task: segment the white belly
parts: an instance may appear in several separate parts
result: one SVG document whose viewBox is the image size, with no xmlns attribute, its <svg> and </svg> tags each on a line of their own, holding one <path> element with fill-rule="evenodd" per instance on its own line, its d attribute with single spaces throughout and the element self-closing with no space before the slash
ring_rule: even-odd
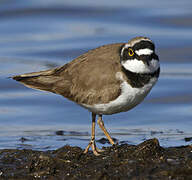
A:
<svg viewBox="0 0 192 180">
<path fill-rule="evenodd" d="M 107 115 L 121 112 L 130 110 L 131 109 L 140 103 L 144 99 L 151 89 L 156 82 L 158 80 L 155 77 L 151 79 L 149 83 L 145 85 L 141 88 L 134 88 L 129 85 L 126 81 L 122 82 L 121 87 L 121 95 L 116 99 L 105 104 L 100 104 L 90 105 L 82 104 L 80 105 L 86 108 L 90 111 L 95 113 L 96 114 L 105 114 Z"/>
</svg>

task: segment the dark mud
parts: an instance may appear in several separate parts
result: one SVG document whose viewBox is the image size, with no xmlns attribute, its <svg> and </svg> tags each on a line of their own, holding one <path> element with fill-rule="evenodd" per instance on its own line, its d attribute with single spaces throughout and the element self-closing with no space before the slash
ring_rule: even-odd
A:
<svg viewBox="0 0 192 180">
<path fill-rule="evenodd" d="M 28 150 L 0 150 L 0 179 L 74 179 L 160 179 L 164 180 L 169 179 L 192 179 L 192 146 L 186 146 L 171 148 L 164 148 L 160 146 L 157 139 L 150 139 L 136 146 L 125 144 L 104 148 L 105 151 L 98 157 L 94 156 L 91 151 L 87 154 L 83 154 L 83 150 L 78 147 L 65 146 L 54 151 L 45 151 L 47 152 Z"/>
</svg>

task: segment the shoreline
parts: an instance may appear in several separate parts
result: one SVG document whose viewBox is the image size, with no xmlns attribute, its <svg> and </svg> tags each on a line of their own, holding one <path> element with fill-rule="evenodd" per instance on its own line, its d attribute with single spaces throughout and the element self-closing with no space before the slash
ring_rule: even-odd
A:
<svg viewBox="0 0 192 180">
<path fill-rule="evenodd" d="M 0 150 L 0 179 L 34 179 L 32 178 L 40 179 L 163 179 L 192 179 L 192 145 L 185 146 L 164 148 L 159 145 L 159 141 L 154 138 L 145 141 L 137 145 L 131 145 L 127 144 L 117 145 L 110 147 L 102 147 L 105 151 L 99 156 L 94 156 L 91 150 L 87 154 L 83 154 L 83 150 L 79 147 L 64 146 L 56 150 L 48 151 L 23 150 L 9 149 Z"/>
</svg>

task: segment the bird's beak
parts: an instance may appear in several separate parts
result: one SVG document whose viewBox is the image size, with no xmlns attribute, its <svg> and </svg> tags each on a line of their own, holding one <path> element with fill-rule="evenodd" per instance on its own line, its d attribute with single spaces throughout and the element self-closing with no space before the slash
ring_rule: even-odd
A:
<svg viewBox="0 0 192 180">
<path fill-rule="evenodd" d="M 159 57 L 154 53 L 150 56 L 152 57 L 147 57 L 143 58 L 145 57 L 141 58 L 141 59 L 143 63 L 149 66 L 149 62 L 153 59 L 154 59 L 159 61 Z"/>
<path fill-rule="evenodd" d="M 159 58 L 157 54 L 156 56 L 155 52 L 152 56 L 153 59 L 159 60 Z"/>
<path fill-rule="evenodd" d="M 149 66 L 149 60 L 142 60 L 142 61 L 145 65 Z"/>
<path fill-rule="evenodd" d="M 146 65 L 149 66 L 149 61 L 147 59 L 147 61 L 143 59 L 140 61 L 144 62 L 142 63 Z"/>
<path fill-rule="evenodd" d="M 140 56 L 140 59 L 144 64 L 149 66 L 149 61 L 151 60 L 150 56 Z"/>
</svg>

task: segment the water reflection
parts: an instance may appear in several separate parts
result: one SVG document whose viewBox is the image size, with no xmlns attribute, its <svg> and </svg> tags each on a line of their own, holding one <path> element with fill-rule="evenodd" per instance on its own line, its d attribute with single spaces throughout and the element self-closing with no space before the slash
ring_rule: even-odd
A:
<svg viewBox="0 0 192 180">
<path fill-rule="evenodd" d="M 162 145 L 167 146 L 185 145 L 190 143 L 191 131 L 192 93 L 192 88 L 191 84 L 192 74 L 191 54 L 192 46 L 191 21 L 192 17 L 191 8 L 192 2 L 187 0 L 181 1 L 168 2 L 164 0 L 157 4 L 151 0 L 126 2 L 122 0 L 118 1 L 113 0 L 109 2 L 105 0 L 101 0 L 92 2 L 86 0 L 82 2 L 76 0 L 64 1 L 55 0 L 55 1 L 43 0 L 23 1 L 10 1 L 1 1 L 0 12 L 0 124 L 2 128 L 0 131 L 0 148 L 30 148 L 42 150 L 53 149 L 58 148 L 65 144 L 76 145 L 84 148 L 89 140 L 91 123 L 90 118 L 90 113 L 73 103 L 59 96 L 26 88 L 20 84 L 6 77 L 8 77 L 16 74 L 43 70 L 62 65 L 90 49 L 105 44 L 119 42 L 127 42 L 132 36 L 143 35 L 148 36 L 155 41 L 157 49 L 161 62 L 161 75 L 159 81 L 146 100 L 140 105 L 129 112 L 104 117 L 106 126 L 110 129 L 112 136 L 121 143 L 125 142 L 135 144 L 149 138 L 158 137 Z M 97 133 L 98 145 L 104 142 L 103 135 L 97 128 Z M 61 135 L 57 135 L 58 130 L 64 133 Z M 109 144 L 104 143 L 105 147 Z"/>
</svg>

